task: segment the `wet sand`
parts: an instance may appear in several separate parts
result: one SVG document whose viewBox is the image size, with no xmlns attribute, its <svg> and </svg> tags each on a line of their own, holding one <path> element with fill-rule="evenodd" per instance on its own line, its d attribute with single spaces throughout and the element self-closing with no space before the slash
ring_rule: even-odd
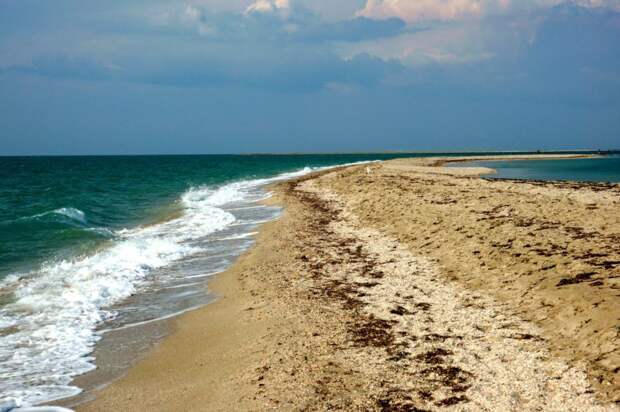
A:
<svg viewBox="0 0 620 412">
<path fill-rule="evenodd" d="M 272 201 L 286 207 L 282 219 L 263 225 L 254 248 L 208 286 L 221 298 L 213 304 L 181 316 L 174 323 L 174 332 L 118 381 L 95 394 L 97 399 L 76 408 L 83 411 L 126 410 L 446 410 L 616 410 L 620 397 L 619 374 L 620 185 L 539 182 L 491 181 L 478 176 L 489 170 L 439 167 L 446 159 L 401 159 L 368 166 L 350 167 L 278 184 Z"/>
</svg>

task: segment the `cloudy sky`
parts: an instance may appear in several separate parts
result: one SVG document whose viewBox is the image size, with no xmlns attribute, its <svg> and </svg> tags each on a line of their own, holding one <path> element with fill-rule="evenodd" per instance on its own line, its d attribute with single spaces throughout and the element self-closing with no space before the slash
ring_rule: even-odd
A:
<svg viewBox="0 0 620 412">
<path fill-rule="evenodd" d="M 567 149 L 620 147 L 620 0 L 106 0 L 0 0 L 0 154 L 88 154 L 296 152 L 403 150 Z"/>
</svg>

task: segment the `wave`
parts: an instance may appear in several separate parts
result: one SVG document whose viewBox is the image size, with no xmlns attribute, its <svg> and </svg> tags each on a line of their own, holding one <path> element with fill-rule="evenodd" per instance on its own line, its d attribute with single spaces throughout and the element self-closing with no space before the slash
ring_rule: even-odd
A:
<svg viewBox="0 0 620 412">
<path fill-rule="evenodd" d="M 83 224 L 87 224 L 86 216 L 84 212 L 76 208 L 61 208 L 54 210 L 50 213 L 64 216 L 72 220 L 79 222 Z"/>
<path fill-rule="evenodd" d="M 154 281 L 154 270 L 203 251 L 201 241 L 210 235 L 233 225 L 237 220 L 224 206 L 232 209 L 265 198 L 266 193 L 260 188 L 269 183 L 304 175 L 317 169 L 305 168 L 294 172 L 282 174 L 272 178 L 238 181 L 218 187 L 201 186 L 189 188 L 179 199 L 184 212 L 178 217 L 155 225 L 108 232 L 115 236 L 111 246 L 92 255 L 44 264 L 34 272 L 9 276 L 0 282 L 0 294 L 12 293 L 12 302 L 0 307 L 0 374 L 3 378 L 3 388 L 0 397 L 14 398 L 25 404 L 35 404 L 77 394 L 81 390 L 71 385 L 72 378 L 95 368 L 91 354 L 94 346 L 101 336 L 95 330 L 101 322 L 113 319 L 117 314 L 110 306 L 126 299 Z M 81 210 L 73 208 L 61 208 L 32 217 L 39 218 L 52 215 L 63 216 L 82 225 L 87 224 L 86 216 Z"/>
<path fill-rule="evenodd" d="M 138 292 L 142 286 L 152 280 L 148 277 L 155 270 L 201 250 L 193 242 L 224 228 L 235 220 L 233 215 L 212 205 L 223 201 L 210 199 L 213 191 L 205 189 L 191 189 L 183 198 L 184 210 L 183 216 L 158 225 L 115 232 L 115 241 L 110 247 L 90 256 L 44 264 L 35 272 L 9 277 L 0 284 L 0 290 L 11 291 L 14 298 L 12 302 L 0 308 L 0 375 L 7 377 L 0 396 L 15 398 L 27 404 L 35 404 L 77 394 L 81 390 L 70 385 L 74 376 L 88 372 L 94 368 L 91 352 L 99 337 L 94 331 L 100 322 L 114 318 L 115 312 L 108 307 Z M 76 208 L 53 211 L 85 221 Z"/>
<path fill-rule="evenodd" d="M 23 217 L 16 220 L 20 221 L 39 220 L 43 218 L 50 217 L 59 217 L 82 225 L 86 225 L 87 221 L 85 213 L 79 209 L 71 207 L 65 207 L 57 209 L 36 214 L 31 216 Z"/>
<path fill-rule="evenodd" d="M 15 219 L 0 222 L 0 227 L 8 233 L 13 230 L 27 231 L 33 233 L 48 230 L 70 231 L 73 237 L 80 236 L 83 238 L 102 237 L 108 239 L 116 237 L 116 232 L 109 228 L 90 224 L 85 213 L 79 209 L 71 207 L 65 207 Z"/>
</svg>

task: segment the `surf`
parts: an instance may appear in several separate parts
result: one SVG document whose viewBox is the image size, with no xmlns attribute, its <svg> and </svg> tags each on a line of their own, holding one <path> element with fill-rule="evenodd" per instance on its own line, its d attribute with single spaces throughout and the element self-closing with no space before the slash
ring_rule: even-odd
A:
<svg viewBox="0 0 620 412">
<path fill-rule="evenodd" d="M 76 395 L 81 390 L 70 383 L 75 376 L 92 371 L 95 367 L 92 350 L 101 337 L 100 324 L 112 324 L 119 329 L 170 317 L 194 307 L 193 303 L 153 317 L 147 314 L 140 318 L 113 323 L 120 317 L 116 305 L 131 297 L 138 300 L 141 293 L 161 293 L 167 291 L 189 294 L 197 287 L 197 275 L 190 270 L 198 266 L 191 261 L 197 257 L 201 267 L 207 265 L 216 273 L 225 269 L 241 251 L 250 246 L 257 224 L 277 217 L 278 212 L 256 203 L 270 195 L 262 188 L 269 183 L 304 175 L 316 169 L 305 168 L 270 178 L 241 180 L 218 186 L 200 185 L 190 187 L 176 200 L 182 211 L 178 217 L 152 225 L 144 225 L 113 231 L 113 239 L 109 245 L 92 254 L 59 261 L 48 261 L 29 273 L 12 274 L 0 282 L 0 294 L 10 295 L 9 303 L 0 308 L 0 374 L 5 378 L 2 396 L 30 405 Z M 85 213 L 75 208 L 62 208 L 40 214 L 32 219 L 56 217 L 67 218 L 82 224 L 88 223 Z M 165 271 L 172 267 L 173 276 Z M 158 288 L 155 292 L 151 286 L 156 283 Z M 225 233 L 219 237 L 213 235 L 219 232 Z"/>
</svg>

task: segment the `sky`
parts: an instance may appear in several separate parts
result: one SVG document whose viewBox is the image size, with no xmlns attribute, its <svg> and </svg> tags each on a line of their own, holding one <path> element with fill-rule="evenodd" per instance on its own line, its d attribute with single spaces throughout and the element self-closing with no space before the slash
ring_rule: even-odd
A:
<svg viewBox="0 0 620 412">
<path fill-rule="evenodd" d="M 258 152 L 323 152 L 599 149 L 620 148 L 620 0 L 106 0 L 0 0 L 0 155 L 253 153 Z"/>
</svg>

